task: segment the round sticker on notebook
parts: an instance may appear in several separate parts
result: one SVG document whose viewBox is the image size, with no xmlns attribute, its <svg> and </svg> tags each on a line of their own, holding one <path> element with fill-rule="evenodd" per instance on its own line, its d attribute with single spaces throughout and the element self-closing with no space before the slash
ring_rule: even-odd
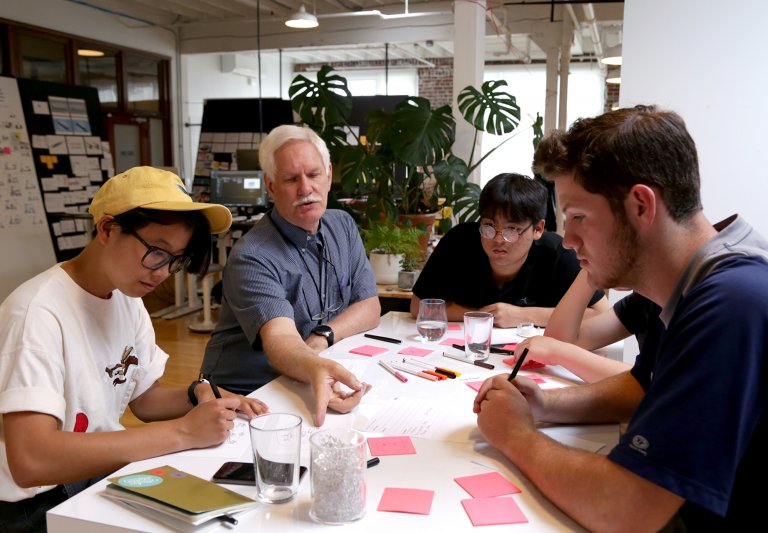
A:
<svg viewBox="0 0 768 533">
<path fill-rule="evenodd" d="M 123 477 L 118 480 L 119 485 L 127 487 L 136 488 L 151 487 L 163 483 L 163 478 L 158 476 L 143 474 L 137 474 L 133 475 L 130 475 Z"/>
</svg>

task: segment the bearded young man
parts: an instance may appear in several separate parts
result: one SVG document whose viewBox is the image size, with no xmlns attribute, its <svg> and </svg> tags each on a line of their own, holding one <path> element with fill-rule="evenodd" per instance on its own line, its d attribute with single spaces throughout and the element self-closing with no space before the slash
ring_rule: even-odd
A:
<svg viewBox="0 0 768 533">
<path fill-rule="evenodd" d="M 504 375 L 488 379 L 474 401 L 480 430 L 490 443 L 502 451 L 549 499 L 580 524 L 591 531 L 733 531 L 744 530 L 762 519 L 762 494 L 754 489 L 765 477 L 766 426 L 768 317 L 768 242 L 736 215 L 713 226 L 702 213 L 697 152 L 680 116 L 648 106 L 639 106 L 577 121 L 568 132 L 554 131 L 538 146 L 533 166 L 554 183 L 566 220 L 564 245 L 574 250 L 593 287 L 629 287 L 659 306 L 658 318 L 652 319 L 641 351 L 632 370 L 585 386 L 543 391 L 531 380 L 521 376 L 509 383 Z M 537 431 L 535 421 L 558 423 L 599 423 L 629 421 L 618 445 L 605 456 L 565 447 Z"/>
</svg>

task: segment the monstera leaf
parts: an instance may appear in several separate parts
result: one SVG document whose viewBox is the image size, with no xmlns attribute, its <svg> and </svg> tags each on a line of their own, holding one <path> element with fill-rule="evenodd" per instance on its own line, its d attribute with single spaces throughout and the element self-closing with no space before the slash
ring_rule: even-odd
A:
<svg viewBox="0 0 768 533">
<path fill-rule="evenodd" d="M 334 70 L 330 66 L 324 65 L 317 74 L 317 81 L 313 81 L 302 75 L 296 77 L 289 88 L 289 95 L 292 107 L 299 115 L 302 121 L 322 136 L 326 141 L 338 139 L 342 130 L 341 126 L 346 126 L 352 107 L 352 96 L 347 86 L 346 79 L 339 75 L 330 73 Z M 331 139 L 326 139 L 323 133 L 329 134 Z"/>
<path fill-rule="evenodd" d="M 393 114 L 393 122 L 386 140 L 391 144 L 394 153 L 406 164 L 414 166 L 426 166 L 441 160 L 449 153 L 455 138 L 455 121 L 451 113 L 450 106 L 443 106 L 436 109 L 431 109 L 429 100 L 419 97 L 408 97 L 397 105 Z"/>
<path fill-rule="evenodd" d="M 458 107 L 463 117 L 478 130 L 497 135 L 510 133 L 519 125 L 521 116 L 519 107 L 514 96 L 503 90 L 497 90 L 507 85 L 505 80 L 496 80 L 483 83 L 481 92 L 471 86 L 466 87 L 458 95 Z"/>
</svg>

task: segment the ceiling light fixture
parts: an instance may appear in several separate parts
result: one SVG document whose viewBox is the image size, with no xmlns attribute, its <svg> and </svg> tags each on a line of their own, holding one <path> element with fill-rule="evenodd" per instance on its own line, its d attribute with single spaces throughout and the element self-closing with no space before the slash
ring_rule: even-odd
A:
<svg viewBox="0 0 768 533">
<path fill-rule="evenodd" d="M 606 49 L 604 56 L 601 60 L 602 64 L 613 66 L 618 66 L 622 65 L 622 45 L 621 44 L 613 46 Z"/>
<path fill-rule="evenodd" d="M 316 16 L 306 11 L 304 4 L 302 4 L 297 12 L 291 15 L 289 19 L 285 21 L 285 25 L 292 28 L 307 29 L 317 27 L 319 24 Z"/>
<path fill-rule="evenodd" d="M 77 54 L 78 56 L 85 57 L 102 57 L 106 54 L 104 52 L 99 50 L 85 49 L 78 49 Z"/>
</svg>

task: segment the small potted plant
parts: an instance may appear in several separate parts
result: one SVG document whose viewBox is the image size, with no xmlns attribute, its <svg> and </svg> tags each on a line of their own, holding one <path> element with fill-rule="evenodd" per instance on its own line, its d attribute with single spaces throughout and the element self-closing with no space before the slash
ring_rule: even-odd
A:
<svg viewBox="0 0 768 533">
<path fill-rule="evenodd" d="M 400 270 L 398 273 L 397 284 L 399 289 L 406 290 L 411 290 L 414 286 L 420 272 L 419 267 L 421 264 L 421 253 L 417 256 L 403 255 L 403 256 L 400 262 Z"/>
<path fill-rule="evenodd" d="M 424 231 L 417 228 L 408 226 L 401 227 L 389 222 L 375 222 L 370 224 L 368 228 L 361 229 L 363 242 L 374 272 L 377 284 L 390 285 L 398 283 L 398 274 L 403 262 L 412 269 L 419 263 L 422 251 L 419 239 Z"/>
</svg>

